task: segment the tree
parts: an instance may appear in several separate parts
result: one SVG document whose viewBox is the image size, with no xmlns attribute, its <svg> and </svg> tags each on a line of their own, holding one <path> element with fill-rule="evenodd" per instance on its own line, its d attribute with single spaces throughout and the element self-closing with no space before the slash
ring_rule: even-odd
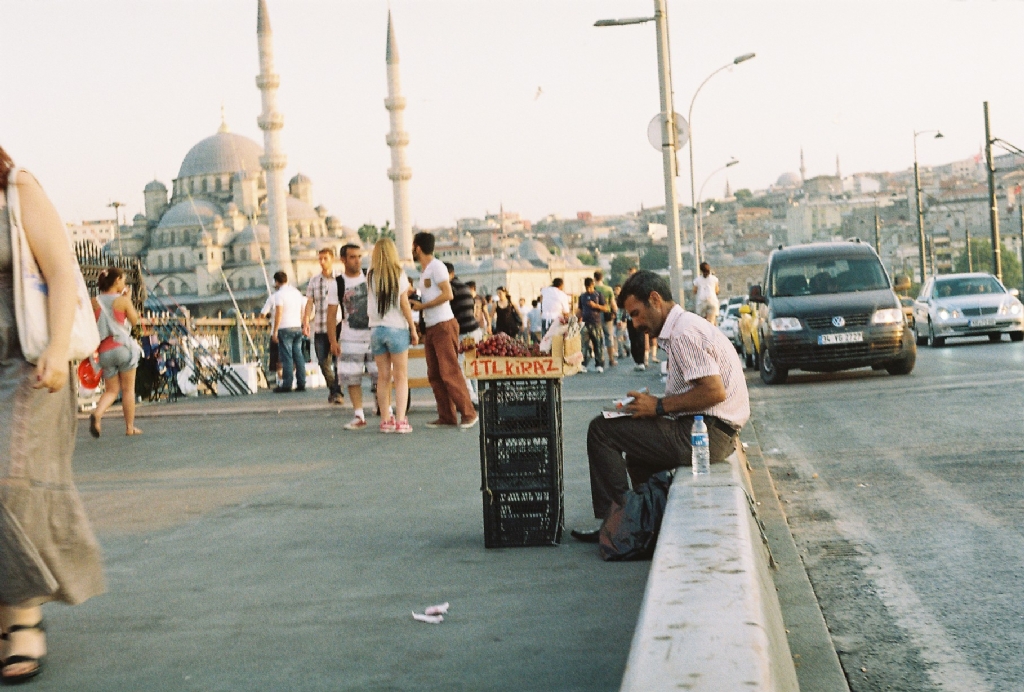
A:
<svg viewBox="0 0 1024 692">
<path fill-rule="evenodd" d="M 667 248 L 653 244 L 641 258 L 639 266 L 642 269 L 654 271 L 668 269 L 669 259 Z"/>
<path fill-rule="evenodd" d="M 387 238 L 394 241 L 396 237 L 395 234 L 394 229 L 390 227 L 390 221 L 386 219 L 384 226 L 380 229 L 378 239 Z"/>
<path fill-rule="evenodd" d="M 734 195 L 736 201 L 741 204 L 745 204 L 753 198 L 752 192 L 748 189 L 744 188 L 736 191 Z"/>
<path fill-rule="evenodd" d="M 1001 243 L 1000 246 L 1003 282 L 1008 288 L 1022 288 L 1022 269 L 1017 253 L 1008 250 L 1005 244 Z M 973 272 L 992 272 L 992 246 L 989 239 L 972 238 L 970 242 Z M 956 259 L 954 266 L 954 272 L 965 272 L 969 271 L 967 253 L 963 251 Z"/>
<path fill-rule="evenodd" d="M 637 262 L 633 257 L 624 255 L 618 255 L 612 260 L 610 271 L 611 276 L 610 279 L 611 285 L 621 285 L 627 277 L 629 269 L 637 266 Z"/>
<path fill-rule="evenodd" d="M 357 232 L 361 240 L 365 243 L 375 243 L 378 238 L 379 232 L 376 226 L 372 224 L 364 224 L 358 228 Z"/>
<path fill-rule="evenodd" d="M 582 264 L 589 266 L 597 266 L 598 262 L 597 258 L 589 252 L 583 252 L 576 255 Z"/>
</svg>

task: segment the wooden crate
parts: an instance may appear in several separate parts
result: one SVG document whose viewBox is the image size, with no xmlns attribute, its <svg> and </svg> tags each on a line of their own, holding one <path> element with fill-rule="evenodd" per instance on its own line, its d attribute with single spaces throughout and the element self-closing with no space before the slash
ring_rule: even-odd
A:
<svg viewBox="0 0 1024 692">
<path fill-rule="evenodd" d="M 554 337 L 551 353 L 538 356 L 518 357 L 479 356 L 474 348 L 465 353 L 464 372 L 467 377 L 475 379 L 513 379 L 560 378 L 577 374 L 582 360 L 581 355 L 581 337 L 577 335 L 567 340 L 560 336 Z"/>
</svg>

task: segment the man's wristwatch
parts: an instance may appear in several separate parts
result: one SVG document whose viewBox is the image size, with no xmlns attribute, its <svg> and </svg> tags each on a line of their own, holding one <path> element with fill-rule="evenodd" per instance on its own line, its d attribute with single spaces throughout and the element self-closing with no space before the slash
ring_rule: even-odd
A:
<svg viewBox="0 0 1024 692">
<path fill-rule="evenodd" d="M 665 416 L 668 414 L 665 410 L 663 402 L 663 398 L 658 398 L 656 401 L 656 407 L 655 411 L 657 416 Z"/>
</svg>

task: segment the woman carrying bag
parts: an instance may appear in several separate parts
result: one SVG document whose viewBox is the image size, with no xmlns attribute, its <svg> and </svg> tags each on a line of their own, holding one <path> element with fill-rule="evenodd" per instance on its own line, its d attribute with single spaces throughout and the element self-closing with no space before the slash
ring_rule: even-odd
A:
<svg viewBox="0 0 1024 692">
<path fill-rule="evenodd" d="M 97 283 L 100 294 L 92 300 L 102 340 L 99 346 L 99 363 L 103 373 L 105 389 L 90 420 L 90 434 L 97 439 L 101 433 L 100 423 L 105 412 L 114 402 L 120 393 L 122 397 L 122 408 L 128 436 L 143 434 L 134 424 L 135 414 L 135 382 L 136 370 L 142 353 L 141 348 L 131 335 L 129 325 L 137 326 L 141 319 L 131 300 L 123 272 L 115 267 L 108 267 L 100 272 Z"/>
<path fill-rule="evenodd" d="M 74 605 L 105 591 L 100 552 L 72 480 L 71 464 L 77 426 L 76 391 L 69 374 L 69 361 L 91 346 L 94 350 L 99 338 L 77 339 L 80 311 L 90 308 L 66 231 L 55 209 L 33 176 L 16 169 L 5 151 L 0 147 L 0 556 L 0 682 L 9 684 L 26 680 L 38 674 L 47 650 L 40 604 L 54 600 Z M 89 327 L 95 336 L 95 321 Z"/>
</svg>

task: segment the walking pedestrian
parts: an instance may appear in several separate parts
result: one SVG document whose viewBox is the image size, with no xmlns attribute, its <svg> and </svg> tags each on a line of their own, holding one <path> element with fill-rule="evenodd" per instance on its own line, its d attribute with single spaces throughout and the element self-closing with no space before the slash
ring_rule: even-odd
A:
<svg viewBox="0 0 1024 692">
<path fill-rule="evenodd" d="M 413 239 L 413 256 L 421 268 L 418 288 L 421 299 L 411 301 L 412 308 L 422 312 L 426 328 L 424 341 L 428 378 L 432 388 L 437 406 L 438 418 L 426 425 L 433 428 L 458 426 L 467 429 L 477 424 L 478 418 L 459 369 L 458 356 L 458 340 L 459 328 L 450 304 L 453 294 L 447 270 L 444 264 L 433 257 L 435 237 L 427 232 L 418 232 Z M 456 413 L 461 414 L 461 423 L 456 420 Z"/>
<path fill-rule="evenodd" d="M 539 344 L 543 336 L 542 327 L 542 317 L 539 299 L 534 299 L 531 303 L 532 308 L 529 312 L 527 318 L 527 324 L 529 332 L 531 344 Z"/>
<path fill-rule="evenodd" d="M 604 373 L 603 343 L 604 339 L 603 322 L 603 314 L 609 307 L 603 303 L 603 298 L 594 288 L 594 279 L 587 277 L 584 282 L 585 291 L 578 299 L 578 314 L 583 326 L 583 335 L 584 343 L 583 354 L 584 358 L 581 372 L 585 372 L 590 353 L 592 351 L 597 373 Z"/>
<path fill-rule="evenodd" d="M 410 282 L 401 266 L 396 246 L 390 238 L 383 238 L 375 244 L 371 257 L 371 266 L 367 276 L 368 291 L 367 302 L 368 321 L 371 331 L 371 349 L 378 371 L 376 397 L 381 416 L 380 432 L 406 434 L 413 431 L 407 417 L 409 392 L 408 381 L 408 351 L 410 346 L 418 343 L 417 330 L 408 297 Z M 387 415 L 391 408 L 390 396 L 393 385 L 395 390 L 396 407 L 394 416 Z"/>
<path fill-rule="evenodd" d="M 471 338 L 475 344 L 483 340 L 483 334 L 476 317 L 475 282 L 467 282 L 473 286 L 462 283 L 455 274 L 454 265 L 445 261 L 445 266 L 448 272 L 453 294 L 451 305 L 455 318 L 459 325 L 459 339 Z M 464 376 L 469 394 L 474 407 L 479 402 L 477 384 L 476 379 Z"/>
<path fill-rule="evenodd" d="M 719 302 L 718 298 L 719 284 L 717 277 L 711 272 L 711 268 L 708 262 L 703 262 L 699 265 L 700 275 L 693 282 L 693 294 L 695 295 L 696 313 L 707 320 L 713 325 L 717 325 L 717 318 L 719 311 Z"/>
<path fill-rule="evenodd" d="M 477 293 L 477 286 L 475 281 L 470 280 L 465 283 L 472 293 L 474 304 L 474 317 L 478 324 L 481 331 L 481 338 L 476 339 L 478 342 L 483 339 L 492 335 L 489 314 L 487 308 L 487 299 Z"/>
<path fill-rule="evenodd" d="M 71 379 L 68 356 L 77 301 L 76 264 L 66 229 L 37 180 L 27 172 L 15 169 L 12 159 L 0 147 L 0 335 L 0 450 L 0 534 L 6 539 L 0 558 L 5 578 L 0 581 L 0 683 L 21 683 L 40 673 L 47 648 L 40 605 L 48 600 L 78 604 L 105 591 L 100 549 L 73 481 L 72 462 L 77 428 L 76 391 Z M 48 289 L 48 315 L 49 337 L 48 346 L 33 364 L 27 361 L 21 350 L 13 287 L 12 238 L 11 216 L 14 212 L 9 192 L 16 192 L 19 201 L 21 226 Z"/>
<path fill-rule="evenodd" d="M 136 372 L 141 354 L 141 348 L 131 335 L 129 324 L 133 327 L 139 324 L 140 317 L 130 298 L 130 289 L 126 287 L 124 273 L 116 267 L 108 267 L 100 271 L 97 281 L 99 295 L 92 300 L 94 313 L 97 319 L 101 342 L 98 348 L 98 360 L 103 374 L 105 387 L 94 412 L 90 416 L 90 434 L 97 439 L 101 434 L 101 419 L 120 394 L 122 400 L 122 411 L 128 436 L 143 434 L 135 425 L 135 386 Z"/>
<path fill-rule="evenodd" d="M 303 333 L 308 335 L 312 331 L 314 353 L 322 374 L 329 389 L 328 403 L 343 404 L 344 398 L 337 378 L 336 361 L 341 352 L 336 333 L 336 325 L 339 302 L 337 290 L 337 283 L 333 268 L 334 250 L 328 246 L 319 251 L 318 256 L 321 272 L 310 278 L 306 291 L 306 302 L 303 315 Z M 310 319 L 312 314 L 312 325 Z"/>
<path fill-rule="evenodd" d="M 296 391 L 305 391 L 306 379 L 306 365 L 302 347 L 303 330 L 302 325 L 302 314 L 305 304 L 305 298 L 300 291 L 288 283 L 288 274 L 282 270 L 274 273 L 274 279 L 277 290 L 274 297 L 274 315 L 271 336 L 272 341 L 278 344 L 282 375 L 280 383 L 272 390 L 276 393 L 284 393 L 292 391 L 293 377 L 297 385 Z"/>
<path fill-rule="evenodd" d="M 608 356 L 609 366 L 613 367 L 617 365 L 616 323 L 617 311 L 617 306 L 613 289 L 604 284 L 602 270 L 596 270 L 593 275 L 595 290 L 601 295 L 608 310 L 603 314 L 603 326 L 605 351 Z"/>
<path fill-rule="evenodd" d="M 542 330 L 545 334 L 552 324 L 563 319 L 568 319 L 571 309 L 571 301 L 569 297 L 562 289 L 564 283 L 562 278 L 558 277 L 552 280 L 552 285 L 541 290 Z"/>
<path fill-rule="evenodd" d="M 502 333 L 514 338 L 518 336 L 522 326 L 522 322 L 518 310 L 509 297 L 505 287 L 498 287 L 496 292 L 497 296 L 497 301 L 495 304 L 495 333 Z"/>
<path fill-rule="evenodd" d="M 378 389 L 378 371 L 371 349 L 371 334 L 368 309 L 368 287 L 366 277 L 361 268 L 362 248 L 355 244 L 347 244 L 341 248 L 340 255 L 343 262 L 343 271 L 337 278 L 339 300 L 341 311 L 340 347 L 341 353 L 338 365 L 338 377 L 346 385 L 354 410 L 353 419 L 343 427 L 349 430 L 359 430 L 367 427 L 362 398 L 362 380 L 365 373 L 370 375 L 372 389 Z M 380 410 L 383 419 L 390 417 L 390 411 Z"/>
</svg>

